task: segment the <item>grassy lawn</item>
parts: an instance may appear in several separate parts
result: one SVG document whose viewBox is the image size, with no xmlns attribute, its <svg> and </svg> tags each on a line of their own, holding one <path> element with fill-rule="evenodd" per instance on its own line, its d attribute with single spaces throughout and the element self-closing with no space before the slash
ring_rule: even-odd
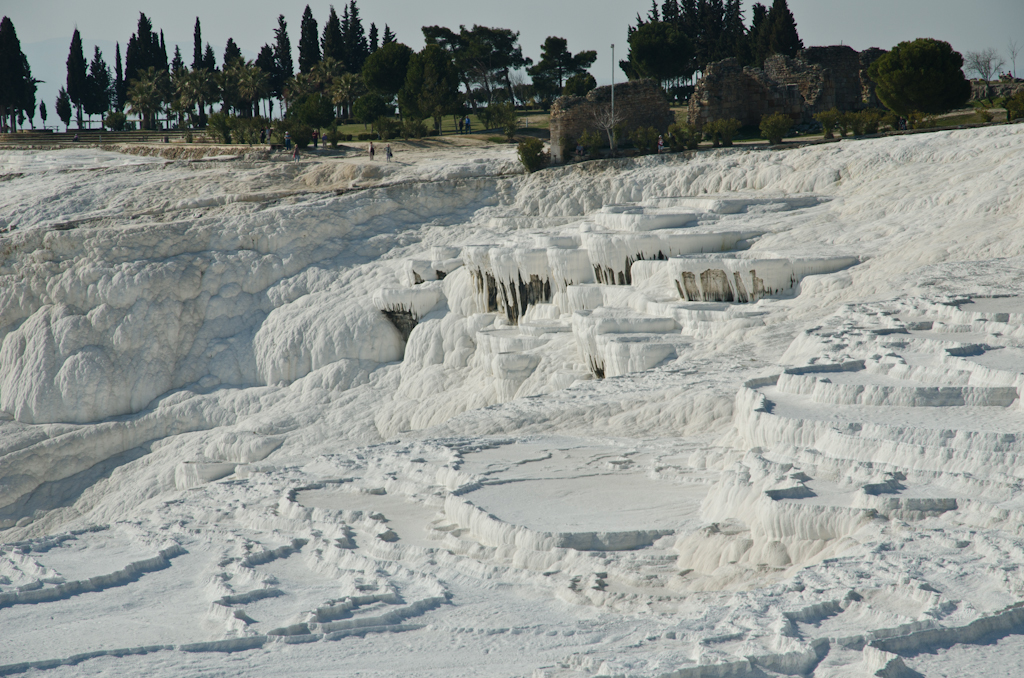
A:
<svg viewBox="0 0 1024 678">
<path fill-rule="evenodd" d="M 549 114 L 539 110 L 530 110 L 528 111 L 519 111 L 521 126 L 530 129 L 549 129 Z M 372 132 L 370 125 L 353 124 L 339 126 L 339 132 L 346 134 L 351 134 L 355 137 L 360 134 Z M 458 134 L 457 119 L 449 115 L 443 118 L 441 127 L 442 135 Z M 473 134 L 485 132 L 485 127 L 477 114 L 470 114 L 470 118 Z M 434 124 L 432 119 L 426 119 L 422 122 L 427 126 L 428 130 L 432 130 Z"/>
</svg>

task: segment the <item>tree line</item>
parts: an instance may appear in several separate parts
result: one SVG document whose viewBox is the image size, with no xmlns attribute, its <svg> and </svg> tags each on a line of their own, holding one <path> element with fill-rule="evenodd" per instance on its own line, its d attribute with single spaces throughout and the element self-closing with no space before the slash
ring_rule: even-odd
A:
<svg viewBox="0 0 1024 678">
<path fill-rule="evenodd" d="M 55 102 L 56 115 L 66 126 L 99 116 L 106 128 L 123 129 L 130 125 L 127 115 L 137 115 L 141 128 L 156 129 L 161 117 L 181 128 L 205 128 L 213 115 L 272 120 L 276 116 L 297 119 L 314 126 L 325 126 L 334 121 L 372 122 L 383 116 L 432 118 L 438 128 L 443 115 L 462 115 L 503 102 L 518 106 L 531 102 L 547 104 L 564 93 L 582 95 L 597 85 L 587 70 L 596 60 L 596 51 L 569 52 L 566 39 L 552 36 L 542 44 L 538 63 L 523 55 L 518 32 L 504 28 L 475 25 L 454 30 L 443 26 L 423 26 L 424 48 L 418 52 L 401 43 L 386 23 L 382 32 L 372 22 L 366 30 L 356 0 L 348 0 L 340 16 L 332 5 L 322 29 L 307 4 L 300 21 L 296 64 L 286 17 L 279 15 L 272 41 L 262 46 L 255 59 L 246 60 L 236 42 L 229 37 L 219 60 L 212 46 L 203 40 L 199 17 L 194 26 L 191 63 L 176 45 L 170 54 L 162 31 L 142 12 L 123 53 L 117 42 L 112 69 L 98 46 L 87 60 L 80 32 L 75 28 L 67 56 L 67 79 Z M 35 111 L 34 83 L 0 99 L 0 110 Z M 7 21 L 3 30 L 0 58 L 7 59 Z M 19 82 L 32 82 L 30 76 L 18 75 Z M 23 73 L 30 73 L 22 55 Z M 20 71 L 4 68 L 5 76 Z M 39 106 L 45 123 L 45 104 Z"/>
<path fill-rule="evenodd" d="M 773 0 L 770 8 L 760 3 L 753 4 L 751 23 L 746 26 L 740 0 L 665 0 L 660 5 L 652 0 L 652 5 L 646 16 L 637 16 L 636 24 L 628 28 L 629 54 L 618 65 L 632 79 L 644 77 L 658 80 L 670 94 L 685 93 L 684 83 L 691 81 L 697 72 L 703 72 L 709 63 L 732 57 L 737 58 L 742 65 L 761 67 L 768 56 L 776 53 L 793 57 L 803 46 L 797 30 L 796 21 L 785 0 Z"/>
</svg>

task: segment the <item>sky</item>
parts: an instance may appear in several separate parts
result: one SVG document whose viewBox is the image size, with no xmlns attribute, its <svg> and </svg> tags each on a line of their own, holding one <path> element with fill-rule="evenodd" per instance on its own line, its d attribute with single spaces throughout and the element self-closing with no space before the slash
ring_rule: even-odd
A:
<svg viewBox="0 0 1024 678">
<path fill-rule="evenodd" d="M 199 16 L 204 41 L 212 44 L 220 62 L 227 39 L 232 37 L 248 58 L 254 58 L 263 44 L 271 42 L 278 14 L 285 14 L 293 47 L 297 52 L 300 18 L 308 0 L 217 0 L 176 0 L 172 2 L 149 0 L 0 0 L 0 14 L 11 17 L 36 78 L 43 79 L 37 98 L 45 101 L 50 112 L 48 123 L 54 125 L 53 101 L 66 78 L 65 62 L 74 27 L 81 31 L 87 59 L 92 57 L 93 45 L 98 45 L 112 67 L 115 42 L 120 42 L 122 51 L 136 27 L 140 10 L 148 15 L 157 29 L 163 29 L 171 56 L 174 44 L 180 45 L 187 64 L 191 62 L 193 25 Z M 375 22 L 382 33 L 386 23 L 396 32 L 398 40 L 417 50 L 423 46 L 422 25 L 456 26 L 478 24 L 504 27 L 519 31 L 524 54 L 538 60 L 541 43 L 549 34 L 567 38 L 570 51 L 596 50 L 599 56 L 591 71 L 601 85 L 612 80 L 611 44 L 615 44 L 616 60 L 625 57 L 627 26 L 650 7 L 650 0 L 432 0 L 356 0 L 366 29 Z M 870 47 L 889 48 L 901 41 L 925 36 L 946 40 L 961 52 L 995 48 L 1009 64 L 1008 42 L 1013 36 L 1024 45 L 1024 0 L 788 0 L 806 46 L 844 44 L 860 50 Z M 329 11 L 329 0 L 308 1 L 321 31 Z M 748 23 L 753 0 L 743 0 Z M 1024 52 L 1017 57 L 1017 67 L 1024 71 Z M 616 82 L 625 79 L 621 71 L 615 68 Z M 335 0 L 339 16 L 344 0 Z"/>
</svg>

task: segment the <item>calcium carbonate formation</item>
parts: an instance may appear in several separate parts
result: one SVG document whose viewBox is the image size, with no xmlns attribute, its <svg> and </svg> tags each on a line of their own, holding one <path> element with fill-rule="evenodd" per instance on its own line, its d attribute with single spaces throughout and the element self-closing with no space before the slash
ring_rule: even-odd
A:
<svg viewBox="0 0 1024 678">
<path fill-rule="evenodd" d="M 332 672 L 421 676 L 672 677 L 995 675 L 1019 673 L 1024 602 L 1021 387 L 1024 383 L 1024 126 L 1007 126 L 759 152 L 731 148 L 687 158 L 674 154 L 520 174 L 512 149 L 461 146 L 384 165 L 360 156 L 282 163 L 247 156 L 213 162 L 166 161 L 91 149 L 0 155 L 0 675 L 273 675 Z"/>
</svg>

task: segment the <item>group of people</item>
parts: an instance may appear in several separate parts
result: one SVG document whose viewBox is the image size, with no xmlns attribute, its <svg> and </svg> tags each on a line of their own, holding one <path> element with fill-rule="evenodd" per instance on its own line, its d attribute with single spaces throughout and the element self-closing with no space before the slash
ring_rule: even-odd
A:
<svg viewBox="0 0 1024 678">
<path fill-rule="evenodd" d="M 292 150 L 292 157 L 294 161 L 298 162 L 300 158 L 300 150 L 297 144 L 293 147 L 291 135 L 289 131 L 285 131 L 284 138 L 284 145 L 286 150 Z M 386 144 L 384 150 L 384 154 L 386 162 L 390 163 L 394 155 L 390 144 Z M 376 153 L 376 149 L 372 141 L 368 144 L 367 152 L 370 160 L 373 161 Z M 318 134 L 314 130 L 312 140 L 314 148 L 317 148 Z"/>
<path fill-rule="evenodd" d="M 460 134 L 472 134 L 472 129 L 470 117 L 468 115 L 463 118 L 459 119 L 458 124 L 458 130 Z"/>
<path fill-rule="evenodd" d="M 390 144 L 386 144 L 384 151 L 386 162 L 390 163 L 393 158 L 393 152 L 391 148 Z M 368 145 L 367 153 L 371 161 L 373 161 L 375 156 L 376 150 L 374 145 L 372 141 Z"/>
</svg>

